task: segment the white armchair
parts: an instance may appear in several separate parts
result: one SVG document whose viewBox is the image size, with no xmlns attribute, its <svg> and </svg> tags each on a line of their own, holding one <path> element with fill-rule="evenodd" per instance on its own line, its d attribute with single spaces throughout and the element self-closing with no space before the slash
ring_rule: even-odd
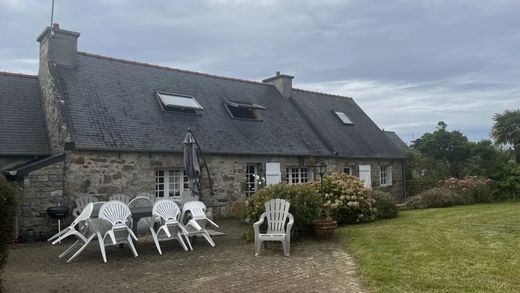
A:
<svg viewBox="0 0 520 293">
<path fill-rule="evenodd" d="M 273 199 L 265 203 L 265 212 L 260 216 L 260 220 L 254 223 L 255 247 L 255 255 L 258 256 L 260 251 L 261 245 L 263 241 L 278 241 L 282 242 L 285 256 L 290 256 L 290 235 L 292 226 L 294 223 L 294 217 L 289 212 L 290 203 L 283 199 Z M 267 229 L 266 233 L 260 233 L 260 227 L 267 217 Z"/>
</svg>

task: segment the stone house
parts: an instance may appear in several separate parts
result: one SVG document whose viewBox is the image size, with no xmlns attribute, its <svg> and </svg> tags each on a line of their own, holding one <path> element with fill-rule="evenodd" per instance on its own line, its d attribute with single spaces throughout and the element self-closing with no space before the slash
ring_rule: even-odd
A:
<svg viewBox="0 0 520 293">
<path fill-rule="evenodd" d="M 156 197 L 179 196 L 187 184 L 183 171 L 182 143 L 187 129 L 191 129 L 201 145 L 214 186 L 215 200 L 225 205 L 212 212 L 225 216 L 236 202 L 244 201 L 263 185 L 286 181 L 291 185 L 320 179 L 315 167 L 318 163 L 327 165 L 327 173 L 344 172 L 361 177 L 367 186 L 388 191 L 401 201 L 404 197 L 404 154 L 392 139 L 375 124 L 351 98 L 292 88 L 292 76 L 279 74 L 259 82 L 212 75 L 85 53 L 77 50 L 78 33 L 61 29 L 55 24 L 52 29 L 46 28 L 37 39 L 40 44 L 40 59 L 38 76 L 0 73 L 0 171 L 10 179 L 18 182 L 23 189 L 20 201 L 18 231 L 33 229 L 44 234 L 50 233 L 56 224 L 47 218 L 46 209 L 58 201 L 73 208 L 75 195 L 82 193 L 95 194 L 101 198 L 117 193 L 132 195 L 143 192 L 155 193 Z M 203 187 L 208 190 L 208 176 L 204 172 Z"/>
</svg>

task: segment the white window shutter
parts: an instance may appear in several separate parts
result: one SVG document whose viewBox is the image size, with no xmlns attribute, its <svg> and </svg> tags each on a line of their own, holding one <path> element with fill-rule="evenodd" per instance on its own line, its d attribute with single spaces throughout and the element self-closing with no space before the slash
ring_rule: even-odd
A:
<svg viewBox="0 0 520 293">
<path fill-rule="evenodd" d="M 392 186 L 392 167 L 391 165 L 387 167 L 387 184 L 388 186 Z"/>
<path fill-rule="evenodd" d="M 269 162 L 267 163 L 266 164 L 266 185 L 270 185 L 277 184 L 281 182 L 281 176 L 280 163 L 274 162 Z"/>
</svg>

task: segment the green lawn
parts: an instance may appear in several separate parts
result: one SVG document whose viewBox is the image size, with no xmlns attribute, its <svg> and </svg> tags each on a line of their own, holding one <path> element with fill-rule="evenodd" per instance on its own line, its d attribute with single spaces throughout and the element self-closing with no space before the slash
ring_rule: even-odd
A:
<svg viewBox="0 0 520 293">
<path fill-rule="evenodd" d="M 341 227 L 338 231 L 345 241 L 347 250 L 356 257 L 361 277 L 365 285 L 374 292 L 410 292 L 427 291 L 450 292 L 520 292 L 520 201 L 507 203 L 473 205 L 439 209 L 432 209 L 401 212 L 398 218 L 366 224 Z"/>
</svg>

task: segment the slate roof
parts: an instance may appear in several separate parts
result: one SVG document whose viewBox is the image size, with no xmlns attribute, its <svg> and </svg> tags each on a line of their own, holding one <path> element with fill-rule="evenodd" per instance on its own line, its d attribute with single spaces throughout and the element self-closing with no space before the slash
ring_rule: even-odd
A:
<svg viewBox="0 0 520 293">
<path fill-rule="evenodd" d="M 187 129 L 191 128 L 204 151 L 208 153 L 245 154 L 330 155 L 331 153 L 289 100 L 282 98 L 273 86 L 260 83 L 219 77 L 179 70 L 125 61 L 79 52 L 77 68 L 73 69 L 58 67 L 58 72 L 67 107 L 72 139 L 77 149 L 155 151 L 182 151 L 182 144 Z M 163 111 L 153 91 L 159 91 L 192 96 L 201 104 L 204 110 L 200 115 Z M 259 104 L 269 109 L 260 113 L 262 121 L 246 121 L 231 118 L 223 102 L 228 100 Z"/>
<path fill-rule="evenodd" d="M 409 147 L 396 133 L 392 131 L 384 131 L 385 134 L 390 141 L 400 150 L 405 153 L 409 151 L 410 149 Z"/>
<path fill-rule="evenodd" d="M 314 92 L 302 90 L 293 90 L 293 100 L 306 115 L 317 131 L 333 150 L 333 152 L 341 156 L 345 156 L 355 158 L 404 158 L 404 154 L 391 143 L 385 134 L 351 98 Z M 350 119 L 354 125 L 349 125 L 343 124 L 333 111 L 344 112 Z"/>
<path fill-rule="evenodd" d="M 131 151 L 182 151 L 182 143 L 187 129 L 191 127 L 204 152 L 219 154 L 303 155 L 375 158 L 404 158 L 403 154 L 392 144 L 386 136 L 357 105 L 352 99 L 300 90 L 293 90 L 293 99 L 282 98 L 274 86 L 258 82 L 222 77 L 118 59 L 80 52 L 76 69 L 58 67 L 59 78 L 68 112 L 72 138 L 77 149 Z M 204 108 L 200 115 L 163 111 L 154 91 L 193 96 Z M 263 121 L 251 121 L 232 119 L 225 107 L 225 100 L 262 105 L 269 109 L 259 112 Z M 331 112 L 332 108 L 346 112 L 355 122 L 355 126 L 344 126 Z"/>
<path fill-rule="evenodd" d="M 9 156 L 22 155 L 46 155 L 50 153 L 47 133 L 45 125 L 39 81 L 36 76 L 10 73 L 0 72 L 0 156 L 9 155 Z"/>
</svg>

